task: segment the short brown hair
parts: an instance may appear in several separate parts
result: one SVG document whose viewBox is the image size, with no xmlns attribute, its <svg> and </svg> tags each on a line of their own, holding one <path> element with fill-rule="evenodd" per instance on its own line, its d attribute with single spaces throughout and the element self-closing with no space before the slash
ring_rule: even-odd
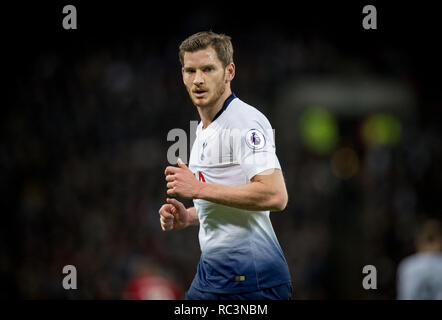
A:
<svg viewBox="0 0 442 320">
<path fill-rule="evenodd" d="M 417 240 L 419 244 L 441 244 L 442 237 L 441 230 L 441 226 L 439 221 L 435 219 L 431 219 L 424 221 L 420 227 L 417 234 Z"/>
<path fill-rule="evenodd" d="M 192 35 L 183 41 L 179 47 L 179 58 L 182 66 L 184 66 L 184 56 L 185 52 L 193 52 L 211 47 L 215 50 L 219 59 L 222 63 L 224 67 L 233 62 L 233 49 L 231 41 L 231 37 L 224 34 L 218 34 L 211 31 L 203 31 Z"/>
</svg>

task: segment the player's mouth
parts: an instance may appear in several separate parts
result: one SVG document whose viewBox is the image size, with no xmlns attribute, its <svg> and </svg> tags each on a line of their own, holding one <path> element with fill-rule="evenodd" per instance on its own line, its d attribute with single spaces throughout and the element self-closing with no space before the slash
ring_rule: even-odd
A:
<svg viewBox="0 0 442 320">
<path fill-rule="evenodd" d="M 197 99 L 205 97 L 207 93 L 207 91 L 202 89 L 195 89 L 197 90 L 193 90 L 193 92 L 196 98 L 199 98 Z"/>
</svg>

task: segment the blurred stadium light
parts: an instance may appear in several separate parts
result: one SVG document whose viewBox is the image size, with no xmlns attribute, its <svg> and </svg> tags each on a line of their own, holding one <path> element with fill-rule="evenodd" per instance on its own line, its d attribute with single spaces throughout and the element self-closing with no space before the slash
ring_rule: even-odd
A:
<svg viewBox="0 0 442 320">
<path fill-rule="evenodd" d="M 338 124 L 334 116 L 326 109 L 318 107 L 314 107 L 312 108 L 307 108 L 302 114 L 299 120 L 299 128 L 303 143 L 314 152 L 321 154 L 326 154 L 332 150 L 338 142 L 339 137 L 338 128 Z"/>
</svg>

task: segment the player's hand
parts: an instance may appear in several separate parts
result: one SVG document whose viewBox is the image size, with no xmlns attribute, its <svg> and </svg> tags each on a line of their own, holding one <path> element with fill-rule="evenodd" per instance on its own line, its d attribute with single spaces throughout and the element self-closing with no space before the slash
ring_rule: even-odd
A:
<svg viewBox="0 0 442 320">
<path fill-rule="evenodd" d="M 189 213 L 185 207 L 182 203 L 175 199 L 167 198 L 166 200 L 167 204 L 165 204 L 159 209 L 161 227 L 163 231 L 179 230 L 183 229 L 187 227 L 189 223 Z"/>
<path fill-rule="evenodd" d="M 189 198 L 195 199 L 199 193 L 201 186 L 202 182 L 198 181 L 195 176 L 189 168 L 178 158 L 178 167 L 168 166 L 165 171 L 166 178 L 167 184 L 167 195 L 176 197 Z"/>
</svg>

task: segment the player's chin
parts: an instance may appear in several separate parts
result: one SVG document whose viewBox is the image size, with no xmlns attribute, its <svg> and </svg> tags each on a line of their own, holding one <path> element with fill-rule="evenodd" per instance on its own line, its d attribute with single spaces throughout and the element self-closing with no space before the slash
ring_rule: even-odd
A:
<svg viewBox="0 0 442 320">
<path fill-rule="evenodd" d="M 195 97 L 195 95 L 192 99 L 195 106 L 196 105 L 198 107 L 203 107 L 208 104 L 209 100 L 210 99 L 206 99 L 208 98 L 204 96 L 205 97 Z"/>
</svg>

